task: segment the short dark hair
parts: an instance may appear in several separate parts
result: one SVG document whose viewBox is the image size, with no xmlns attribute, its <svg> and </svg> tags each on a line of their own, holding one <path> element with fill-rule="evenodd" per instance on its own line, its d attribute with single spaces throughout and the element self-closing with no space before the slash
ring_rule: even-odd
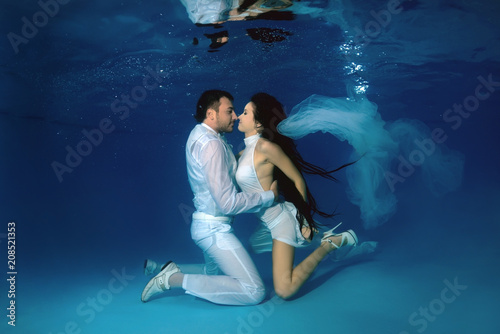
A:
<svg viewBox="0 0 500 334">
<path fill-rule="evenodd" d="M 198 122 L 202 122 L 206 117 L 206 113 L 208 109 L 212 108 L 218 111 L 220 104 L 220 98 L 224 97 L 228 98 L 231 102 L 234 100 L 233 96 L 229 93 L 225 91 L 221 90 L 210 90 L 203 92 L 197 103 L 196 110 L 194 117 Z"/>
</svg>

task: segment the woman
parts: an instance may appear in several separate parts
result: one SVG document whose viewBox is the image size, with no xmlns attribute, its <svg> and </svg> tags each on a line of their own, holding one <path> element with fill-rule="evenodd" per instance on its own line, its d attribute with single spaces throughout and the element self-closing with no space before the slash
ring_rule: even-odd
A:
<svg viewBox="0 0 500 334">
<path fill-rule="evenodd" d="M 311 240 L 318 227 L 312 217 L 315 212 L 323 216 L 333 216 L 319 210 L 307 187 L 301 172 L 317 174 L 329 179 L 336 180 L 329 174 L 335 171 L 327 171 L 304 161 L 296 150 L 293 140 L 278 133 L 276 129 L 279 122 L 286 118 L 282 105 L 273 97 L 264 93 L 258 93 L 252 97 L 239 118 L 238 129 L 245 134 L 245 150 L 240 154 L 236 179 L 243 192 L 256 192 L 268 190 L 274 179 L 278 180 L 278 187 L 285 200 L 261 211 L 257 214 L 261 221 L 267 225 L 272 235 L 272 247 L 273 281 L 276 294 L 285 299 L 293 296 L 310 276 L 322 259 L 332 251 L 346 245 L 357 245 L 357 238 L 352 229 L 339 234 L 333 233 L 333 229 L 326 232 L 321 240 L 321 245 L 303 261 L 294 268 L 294 255 L 295 247 L 302 247 L 306 240 Z"/>
</svg>

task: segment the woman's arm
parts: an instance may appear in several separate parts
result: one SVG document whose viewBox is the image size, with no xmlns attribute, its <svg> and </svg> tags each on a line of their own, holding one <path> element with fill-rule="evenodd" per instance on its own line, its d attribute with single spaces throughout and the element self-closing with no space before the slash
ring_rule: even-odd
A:
<svg viewBox="0 0 500 334">
<path fill-rule="evenodd" d="M 256 148 L 263 154 L 267 161 L 272 164 L 276 167 L 280 169 L 286 176 L 294 182 L 295 186 L 302 196 L 305 201 L 307 201 L 306 183 L 304 179 L 299 171 L 295 166 L 287 155 L 283 151 L 280 146 L 267 140 L 260 140 Z"/>
</svg>

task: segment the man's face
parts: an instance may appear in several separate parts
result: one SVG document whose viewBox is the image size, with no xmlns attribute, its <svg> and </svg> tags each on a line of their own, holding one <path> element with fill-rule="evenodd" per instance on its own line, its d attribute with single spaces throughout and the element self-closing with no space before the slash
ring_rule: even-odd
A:
<svg viewBox="0 0 500 334">
<path fill-rule="evenodd" d="M 233 131 L 234 123 L 237 118 L 236 114 L 235 114 L 233 105 L 231 101 L 226 97 L 222 97 L 219 101 L 220 103 L 219 110 L 216 114 L 215 112 L 217 130 L 220 134 L 222 132 L 229 133 Z"/>
</svg>

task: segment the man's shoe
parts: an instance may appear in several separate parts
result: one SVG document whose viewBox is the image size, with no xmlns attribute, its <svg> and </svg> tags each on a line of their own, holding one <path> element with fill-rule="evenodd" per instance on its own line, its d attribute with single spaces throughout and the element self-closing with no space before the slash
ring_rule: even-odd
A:
<svg viewBox="0 0 500 334">
<path fill-rule="evenodd" d="M 162 269 L 159 274 L 158 274 L 150 280 L 144 289 L 142 293 L 141 300 L 146 303 L 150 298 L 158 294 L 170 289 L 170 285 L 168 283 L 170 276 L 175 273 L 180 272 L 180 270 L 177 265 L 173 261 L 169 261 Z"/>
</svg>

